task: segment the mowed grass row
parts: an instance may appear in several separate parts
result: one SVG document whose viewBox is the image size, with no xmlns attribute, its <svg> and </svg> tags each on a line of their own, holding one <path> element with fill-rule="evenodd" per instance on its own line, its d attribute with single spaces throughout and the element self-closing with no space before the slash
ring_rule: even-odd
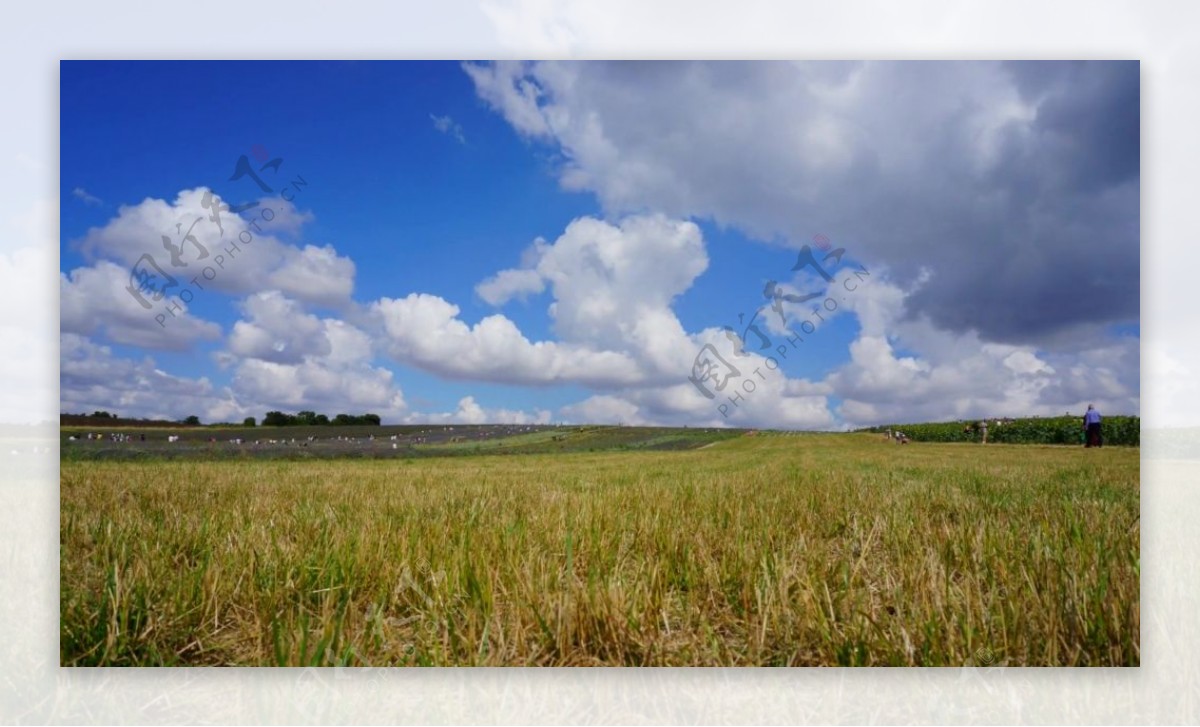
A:
<svg viewBox="0 0 1200 727">
<path fill-rule="evenodd" d="M 61 463 L 61 662 L 65 665 L 239 664 L 252 665 L 914 665 L 1135 665 L 1139 664 L 1139 461 L 1137 449 L 941 444 L 893 446 L 874 435 L 748 436 L 693 451 L 541 455 L 380 461 Z"/>
</svg>

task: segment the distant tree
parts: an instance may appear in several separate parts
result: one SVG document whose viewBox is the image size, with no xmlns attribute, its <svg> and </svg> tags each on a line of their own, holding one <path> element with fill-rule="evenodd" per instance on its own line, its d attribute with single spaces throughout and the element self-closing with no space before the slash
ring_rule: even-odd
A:
<svg viewBox="0 0 1200 727">
<path fill-rule="evenodd" d="M 279 411 L 268 411 L 264 417 L 262 422 L 263 426 L 288 426 L 294 422 L 294 417 Z"/>
<path fill-rule="evenodd" d="M 251 416 L 246 418 L 243 422 L 243 427 L 256 427 L 256 421 L 254 417 Z"/>
<path fill-rule="evenodd" d="M 295 418 L 297 424 L 306 425 L 312 425 L 317 423 L 317 416 L 315 412 L 311 411 L 300 411 Z"/>
<path fill-rule="evenodd" d="M 361 415 L 351 415 L 343 413 L 338 413 L 332 421 L 333 425 L 372 425 L 377 426 L 381 424 L 381 419 L 378 415 L 369 413 Z"/>
<path fill-rule="evenodd" d="M 201 422 L 198 416 L 194 415 L 190 415 L 182 422 L 185 424 L 191 426 L 200 426 Z"/>
<path fill-rule="evenodd" d="M 113 415 L 106 411 L 95 411 L 91 416 L 95 418 L 113 418 Z"/>
<path fill-rule="evenodd" d="M 315 424 L 320 425 L 330 425 L 330 420 L 326 415 L 322 414 L 318 414 L 316 417 Z"/>
</svg>

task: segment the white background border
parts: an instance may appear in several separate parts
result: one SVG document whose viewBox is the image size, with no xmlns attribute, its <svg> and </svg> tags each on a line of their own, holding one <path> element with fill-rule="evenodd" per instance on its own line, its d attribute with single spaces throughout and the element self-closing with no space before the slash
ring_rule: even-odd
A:
<svg viewBox="0 0 1200 727">
<path fill-rule="evenodd" d="M 21 421 L 57 421 L 58 354 L 57 343 L 58 60 L 62 59 L 143 58 L 1129 58 L 1142 59 L 1143 351 L 1192 338 L 1200 328 L 1192 281 L 1200 253 L 1194 243 L 1200 76 L 1200 2 L 871 2 L 834 0 L 818 3 L 613 2 L 556 4 L 542 0 L 473 3 L 269 2 L 133 3 L 9 3 L 0 22 L 4 110 L 0 118 L 0 327 L 3 334 L 1 410 L 28 414 Z M 486 670 L 62 669 L 58 668 L 58 466 L 54 452 L 0 474 L 0 721 L 71 723 L 793 723 L 797 722 L 1072 723 L 1196 723 L 1200 718 L 1200 590 L 1194 558 L 1200 539 L 1200 461 L 1143 460 L 1142 668 L 1132 669 L 849 669 Z M 1155 359 L 1143 356 L 1143 411 L 1147 428 L 1172 404 L 1155 386 Z M 245 104 L 270 103 L 270 89 L 245 88 Z M 147 89 L 145 112 L 154 113 L 153 89 Z M 1200 412 L 1191 410 L 1185 423 L 1200 424 Z"/>
</svg>

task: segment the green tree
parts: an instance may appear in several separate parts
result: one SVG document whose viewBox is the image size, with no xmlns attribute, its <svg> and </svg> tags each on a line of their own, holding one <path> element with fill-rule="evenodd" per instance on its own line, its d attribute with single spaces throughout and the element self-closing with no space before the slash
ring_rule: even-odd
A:
<svg viewBox="0 0 1200 727">
<path fill-rule="evenodd" d="M 190 426 L 198 426 L 202 424 L 198 416 L 194 415 L 190 415 L 185 419 L 183 423 Z"/>
<path fill-rule="evenodd" d="M 246 418 L 243 422 L 243 427 L 256 427 L 256 422 L 255 418 L 251 416 Z"/>
<path fill-rule="evenodd" d="M 279 411 L 268 411 L 264 417 L 262 424 L 265 426 L 287 426 L 294 423 L 294 417 Z"/>
</svg>

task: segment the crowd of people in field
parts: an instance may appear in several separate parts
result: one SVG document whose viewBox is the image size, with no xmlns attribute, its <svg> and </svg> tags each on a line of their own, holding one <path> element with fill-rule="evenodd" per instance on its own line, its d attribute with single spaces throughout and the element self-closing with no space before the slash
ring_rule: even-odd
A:
<svg viewBox="0 0 1200 727">
<path fill-rule="evenodd" d="M 531 432 L 540 427 L 532 425 L 515 425 L 499 428 L 465 427 L 468 436 L 464 436 L 455 431 L 455 426 L 410 433 L 382 434 L 349 435 L 288 437 L 278 436 L 249 439 L 240 436 L 220 439 L 216 436 L 207 436 L 207 442 L 211 444 L 221 443 L 254 447 L 265 446 L 292 446 L 305 447 L 315 443 L 327 444 L 370 445 L 386 437 L 393 450 L 403 446 L 428 444 L 464 442 L 474 439 L 487 439 Z M 155 441 L 162 442 L 164 438 L 161 433 L 151 433 L 149 439 L 145 433 L 135 434 L 121 432 L 90 433 L 67 436 L 68 441 L 88 441 L 121 443 Z M 178 434 L 166 434 L 165 441 L 172 444 L 186 441 Z"/>
<path fill-rule="evenodd" d="M 136 437 L 132 434 L 116 432 L 104 433 L 89 433 L 84 436 L 87 441 L 93 441 L 130 442 L 137 440 L 146 441 L 146 437 L 144 433 Z M 68 436 L 68 441 L 76 441 L 80 438 L 73 435 Z"/>
</svg>

